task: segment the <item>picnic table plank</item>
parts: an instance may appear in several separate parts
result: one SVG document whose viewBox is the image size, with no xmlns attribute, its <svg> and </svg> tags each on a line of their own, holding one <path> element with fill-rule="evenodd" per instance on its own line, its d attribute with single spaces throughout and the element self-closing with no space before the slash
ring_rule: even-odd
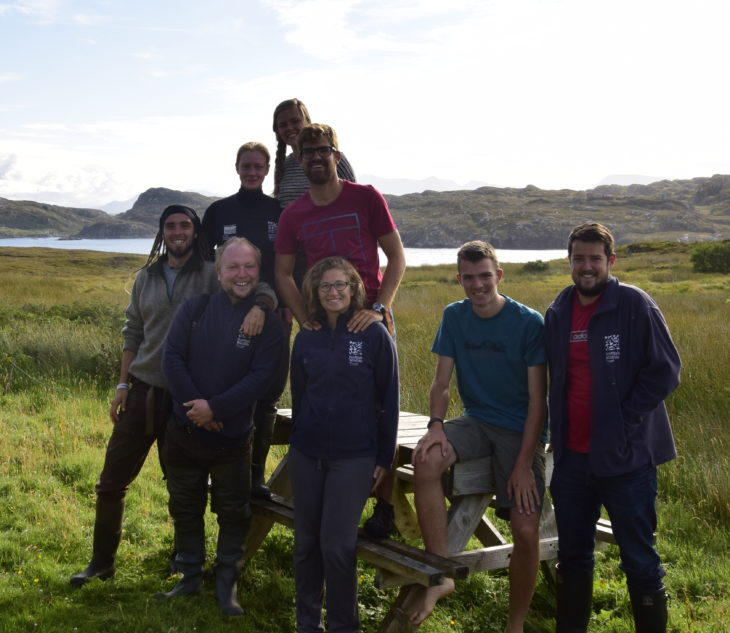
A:
<svg viewBox="0 0 730 633">
<path fill-rule="evenodd" d="M 381 587 L 401 586 L 398 596 L 378 628 L 378 633 L 403 633 L 413 631 L 408 617 L 419 604 L 425 587 L 439 584 L 444 577 L 462 578 L 465 574 L 509 567 L 512 548 L 500 531 L 484 514 L 493 499 L 493 483 L 487 457 L 485 460 L 456 464 L 445 479 L 445 492 L 450 501 L 448 513 L 448 560 L 391 539 L 380 541 L 359 534 L 357 555 L 377 567 L 376 584 Z M 410 462 L 417 443 L 426 431 L 428 416 L 401 411 L 399 416 L 397 465 L 397 474 L 393 494 L 396 524 L 400 532 L 408 538 L 420 538 L 420 531 L 416 515 L 407 494 L 412 493 L 413 469 Z M 278 496 L 276 506 L 260 501 L 251 502 L 255 510 L 246 547 L 246 557 L 250 558 L 261 544 L 275 521 L 293 528 L 292 495 L 287 466 L 288 455 L 284 455 L 268 482 L 273 492 Z M 540 559 L 549 580 L 554 567 L 549 564 L 556 557 L 557 537 L 553 509 L 547 499 L 540 518 Z M 278 414 L 274 432 L 274 444 L 287 445 L 291 428 L 291 410 L 281 409 Z M 597 540 L 614 543 L 610 522 L 602 519 L 597 524 Z M 485 547 L 464 551 L 471 536 L 475 536 Z M 548 453 L 546 479 L 547 483 L 552 467 L 552 455 Z"/>
</svg>

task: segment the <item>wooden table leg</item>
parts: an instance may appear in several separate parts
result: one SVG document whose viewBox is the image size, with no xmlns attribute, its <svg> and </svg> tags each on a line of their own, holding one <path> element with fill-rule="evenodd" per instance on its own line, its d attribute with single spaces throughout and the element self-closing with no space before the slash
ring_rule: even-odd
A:
<svg viewBox="0 0 730 633">
<path fill-rule="evenodd" d="M 453 498 L 448 514 L 448 550 L 450 554 L 455 554 L 464 550 L 469 540 L 482 522 L 482 518 L 491 500 L 492 494 L 472 494 L 464 496 Z"/>
<path fill-rule="evenodd" d="M 274 520 L 254 514 L 251 520 L 245 548 L 245 557 L 247 561 L 254 555 L 261 545 L 270 531 L 274 524 Z M 267 483 L 272 493 L 290 500 L 292 495 L 290 482 L 288 474 L 288 452 L 278 465 Z"/>
<path fill-rule="evenodd" d="M 401 587 L 398 596 L 378 628 L 377 633 L 410 633 L 416 630 L 410 622 L 409 616 L 419 605 L 424 588 L 420 585 L 412 584 Z"/>
<path fill-rule="evenodd" d="M 395 523 L 397 528 L 401 535 L 410 539 L 416 539 L 421 537 L 420 530 L 417 517 L 406 496 L 407 484 L 396 477 L 394 483 L 391 503 L 394 505 Z"/>
</svg>

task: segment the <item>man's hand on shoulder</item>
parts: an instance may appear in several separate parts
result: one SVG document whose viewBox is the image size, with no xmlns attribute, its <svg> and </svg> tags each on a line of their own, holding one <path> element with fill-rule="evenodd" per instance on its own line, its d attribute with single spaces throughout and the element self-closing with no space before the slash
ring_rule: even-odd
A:
<svg viewBox="0 0 730 633">
<path fill-rule="evenodd" d="M 301 329 L 311 331 L 317 331 L 321 329 L 322 325 L 316 320 L 306 320 L 301 323 Z"/>
<path fill-rule="evenodd" d="M 251 337 L 259 335 L 263 331 L 266 315 L 264 308 L 258 305 L 254 305 L 247 313 L 241 325 L 240 331 L 246 336 Z"/>
<path fill-rule="evenodd" d="M 362 309 L 355 312 L 346 325 L 349 332 L 356 333 L 361 332 L 368 328 L 372 323 L 381 322 L 383 321 L 383 315 L 378 311 L 371 309 Z"/>
</svg>

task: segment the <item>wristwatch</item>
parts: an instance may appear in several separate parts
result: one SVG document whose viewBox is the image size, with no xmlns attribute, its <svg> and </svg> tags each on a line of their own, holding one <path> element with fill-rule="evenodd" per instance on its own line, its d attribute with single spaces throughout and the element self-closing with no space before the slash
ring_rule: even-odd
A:
<svg viewBox="0 0 730 633">
<path fill-rule="evenodd" d="M 375 302 L 372 306 L 372 310 L 379 312 L 384 316 L 386 312 L 387 309 L 385 305 L 381 303 L 377 302 Z"/>
<path fill-rule="evenodd" d="M 265 301 L 256 301 L 254 305 L 259 308 L 265 313 L 266 313 L 270 312 L 271 308 Z"/>
</svg>

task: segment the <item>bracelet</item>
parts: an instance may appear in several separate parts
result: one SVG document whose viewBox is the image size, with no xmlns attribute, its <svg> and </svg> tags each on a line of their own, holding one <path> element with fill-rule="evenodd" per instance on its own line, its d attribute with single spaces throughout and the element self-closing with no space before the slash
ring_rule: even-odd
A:
<svg viewBox="0 0 730 633">
<path fill-rule="evenodd" d="M 129 387 L 128 383 L 126 383 L 122 382 L 124 383 L 120 383 L 116 386 L 116 390 L 123 389 L 129 389 Z"/>
<path fill-rule="evenodd" d="M 429 430 L 433 423 L 437 422 L 444 423 L 443 419 L 439 417 L 431 417 L 427 425 L 427 430 L 428 428 Z"/>
</svg>

